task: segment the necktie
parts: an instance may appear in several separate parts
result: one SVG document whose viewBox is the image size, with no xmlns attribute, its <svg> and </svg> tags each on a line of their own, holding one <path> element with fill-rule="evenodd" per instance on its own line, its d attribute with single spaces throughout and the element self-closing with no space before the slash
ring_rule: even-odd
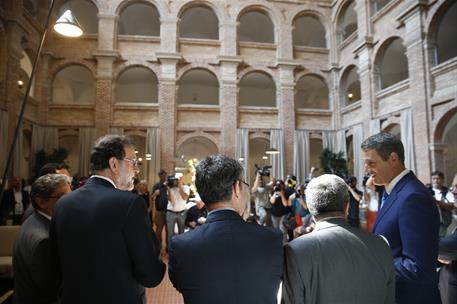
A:
<svg viewBox="0 0 457 304">
<path fill-rule="evenodd" d="M 381 201 L 380 209 L 382 209 L 384 205 L 387 200 L 389 195 L 388 195 L 387 191 L 384 190 Z"/>
</svg>

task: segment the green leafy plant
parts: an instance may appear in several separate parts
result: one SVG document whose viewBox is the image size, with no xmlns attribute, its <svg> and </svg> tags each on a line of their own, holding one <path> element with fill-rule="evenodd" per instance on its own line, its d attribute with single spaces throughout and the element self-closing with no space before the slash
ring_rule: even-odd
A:
<svg viewBox="0 0 457 304">
<path fill-rule="evenodd" d="M 348 171 L 347 166 L 347 161 L 344 157 L 344 152 L 335 153 L 326 148 L 327 149 L 323 149 L 319 157 L 322 170 L 323 173 L 330 174 L 334 174 L 343 178 L 347 176 Z"/>
</svg>

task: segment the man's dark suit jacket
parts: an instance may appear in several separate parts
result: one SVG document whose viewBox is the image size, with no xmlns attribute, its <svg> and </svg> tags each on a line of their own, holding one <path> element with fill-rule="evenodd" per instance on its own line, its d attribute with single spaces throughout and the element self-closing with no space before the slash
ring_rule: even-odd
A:
<svg viewBox="0 0 457 304">
<path fill-rule="evenodd" d="M 51 224 L 50 238 L 59 261 L 57 272 L 61 273 L 63 286 L 61 304 L 74 303 L 123 303 L 142 303 L 144 296 L 144 286 L 153 287 L 161 283 L 165 270 L 165 265 L 159 260 L 159 249 L 158 242 L 152 230 L 150 221 L 143 200 L 133 193 L 116 189 L 109 181 L 92 176 L 84 186 L 64 196 L 57 202 Z"/>
<path fill-rule="evenodd" d="M 247 303 L 251 304 L 260 303 L 275 303 L 282 274 L 283 266 L 282 234 L 278 231 L 268 228 L 246 223 L 234 210 L 218 210 L 208 215 L 206 223 L 191 231 L 172 238 L 169 250 L 169 276 L 176 289 L 183 294 L 185 303 L 189 304 L 196 303 L 200 304 Z"/>
<path fill-rule="evenodd" d="M 3 202 L 2 200 L 2 202 L 0 212 L 0 224 L 2 224 L 13 210 L 15 206 L 15 200 L 14 191 L 13 189 L 9 189 L 4 192 Z M 22 190 L 23 204 L 24 213 L 30 203 L 29 194 L 27 191 Z M 15 220 L 15 224 L 20 224 L 20 220 Z M 18 215 L 18 218 L 22 217 L 22 215 Z"/>
<path fill-rule="evenodd" d="M 396 304 L 430 304 L 441 303 L 438 289 L 438 279 L 436 271 L 439 237 L 439 217 L 438 210 L 430 192 L 416 177 L 413 173 L 409 172 L 396 184 L 379 212 L 373 229 L 374 233 L 385 237 L 388 241 L 392 251 L 396 273 Z"/>
<path fill-rule="evenodd" d="M 447 237 L 440 240 L 439 249 L 439 256 L 443 259 L 452 261 L 452 264 L 442 266 L 440 273 L 440 282 L 439 282 L 441 298 L 443 304 L 452 304 L 457 302 L 457 229 L 453 234 Z"/>
<path fill-rule="evenodd" d="M 53 303 L 57 301 L 60 282 L 53 277 L 50 271 L 54 262 L 51 257 L 50 252 L 50 243 L 49 238 L 50 220 L 45 217 L 36 211 L 34 211 L 23 224 L 20 229 L 15 243 L 13 257 L 14 281 L 14 303 L 21 304 L 42 304 Z"/>
</svg>

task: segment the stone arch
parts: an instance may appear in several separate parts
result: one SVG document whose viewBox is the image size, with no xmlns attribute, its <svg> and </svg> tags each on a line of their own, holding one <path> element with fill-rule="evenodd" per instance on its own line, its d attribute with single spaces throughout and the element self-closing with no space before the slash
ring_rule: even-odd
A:
<svg viewBox="0 0 457 304">
<path fill-rule="evenodd" d="M 199 69 L 206 70 L 215 76 L 217 80 L 219 85 L 220 85 L 221 81 L 219 77 L 219 73 L 218 69 L 214 66 L 206 63 L 192 63 L 180 68 L 177 72 L 177 78 L 176 76 L 177 81 L 185 74 L 189 71 L 195 69 Z"/>
<path fill-rule="evenodd" d="M 78 63 L 68 64 L 64 65 L 53 75 L 52 86 L 52 103 L 75 103 L 91 104 L 95 103 L 95 77 L 91 70 L 85 65 Z M 75 76 L 82 77 L 83 81 L 79 78 L 77 83 L 73 82 L 70 78 Z M 67 71 L 67 69 L 72 69 L 72 71 Z M 62 79 L 58 78 L 60 75 Z"/>
<path fill-rule="evenodd" d="M 122 2 L 117 8 L 116 11 L 116 15 L 118 16 L 117 23 L 117 35 L 136 35 L 145 36 L 160 37 L 160 26 L 161 13 L 157 4 L 153 1 L 149 1 L 145 0 L 141 1 L 136 1 L 135 0 Z M 122 26 L 123 18 L 129 18 L 122 14 L 127 14 L 126 10 L 135 6 L 141 10 L 134 12 L 136 17 L 141 19 L 148 20 L 149 24 L 146 25 L 142 28 L 128 28 L 124 29 Z M 138 20 L 135 22 L 129 22 L 125 25 L 140 24 L 145 22 L 138 22 Z M 145 8 L 148 7 L 152 8 L 152 11 L 147 11 Z M 127 21 L 134 21 L 132 20 L 124 20 Z M 144 8 L 141 8 L 142 5 Z M 157 13 L 157 16 L 154 15 Z M 144 14 L 140 16 L 140 14 Z"/>
<path fill-rule="evenodd" d="M 77 19 L 83 29 L 85 34 L 98 34 L 98 22 L 99 4 L 97 1 L 89 0 L 83 0 L 85 1 L 77 0 L 70 0 L 72 1 L 67 1 L 60 6 L 58 10 L 58 16 L 62 15 L 67 9 L 71 9 L 72 12 Z"/>
<path fill-rule="evenodd" d="M 337 42 L 340 43 L 357 31 L 358 26 L 357 21 L 357 13 L 355 10 L 355 25 L 353 16 L 347 14 L 349 9 L 351 9 L 352 5 L 356 5 L 355 0 L 347 0 L 341 2 L 332 18 L 334 21 L 335 27 L 335 31 L 337 38 Z"/>
<path fill-rule="evenodd" d="M 437 6 L 436 11 L 432 12 L 432 17 L 427 30 L 427 37 L 431 61 L 432 65 L 437 65 L 457 56 L 456 46 L 456 40 L 451 37 L 453 31 L 449 29 L 454 26 L 455 20 L 457 17 L 457 1 L 453 0 L 444 1 Z M 445 27 L 450 27 L 446 30 L 440 30 Z"/>
<path fill-rule="evenodd" d="M 360 100 L 361 100 L 361 88 L 359 75 L 357 71 L 357 65 L 351 64 L 345 68 L 339 80 L 340 88 L 340 99 L 343 106 L 349 105 Z"/>
<path fill-rule="evenodd" d="M 159 77 L 161 72 L 160 65 L 159 63 L 152 63 L 148 61 L 146 61 L 142 59 L 129 59 L 128 62 L 125 62 L 116 66 L 113 70 L 113 80 L 116 80 L 123 71 L 131 67 L 137 66 L 144 67 L 149 69 L 155 74 L 158 79 L 158 80 L 160 84 L 160 77 Z"/>
<path fill-rule="evenodd" d="M 272 24 L 272 33 L 267 33 L 267 35 L 272 35 L 271 41 L 267 36 L 262 39 L 264 41 L 240 40 L 240 28 L 241 24 L 238 25 L 237 30 L 237 41 L 258 42 L 266 43 L 270 43 L 274 44 L 277 43 L 277 30 L 281 20 L 280 14 L 275 14 L 274 10 L 267 6 L 263 3 L 261 4 L 256 2 L 254 3 L 248 3 L 241 7 L 238 11 L 236 15 L 236 22 L 240 23 L 240 19 L 245 15 L 249 13 L 256 12 L 264 15 L 269 18 L 269 20 Z"/>
<path fill-rule="evenodd" d="M 178 24 L 178 38 L 209 39 L 219 40 L 219 26 L 221 18 L 219 16 L 217 8 L 209 2 L 205 1 L 200 1 L 198 2 L 190 2 L 183 5 L 179 11 L 178 17 L 180 21 Z M 191 10 L 200 9 L 205 9 L 213 15 L 208 17 L 207 12 L 205 18 L 201 18 L 199 22 L 191 22 L 192 20 L 185 19 L 187 12 L 188 14 Z M 187 33 L 183 31 L 190 28 L 191 23 L 200 26 L 196 29 L 197 33 Z M 201 19 L 205 20 L 204 24 L 202 23 Z M 211 24 L 206 24 L 207 21 Z M 216 23 L 215 26 L 212 22 Z M 213 18 L 214 20 L 210 20 Z"/>
<path fill-rule="evenodd" d="M 290 23 L 294 29 L 293 31 L 297 30 L 294 26 L 294 22 L 298 19 L 304 17 L 309 17 L 315 19 L 322 27 L 324 31 L 323 36 L 324 34 L 324 39 L 323 46 L 321 46 L 321 43 L 317 43 L 319 46 L 316 47 L 322 47 L 326 48 L 330 45 L 329 36 L 330 38 L 329 31 L 329 26 L 324 17 L 320 12 L 313 10 L 307 9 L 305 10 L 301 10 L 298 12 L 294 14 L 294 18 L 291 19 Z M 293 43 L 294 45 L 298 45 L 295 39 L 293 34 Z M 315 45 L 310 45 L 306 44 L 305 46 L 313 46 Z M 304 44 L 299 44 L 302 45 Z"/>
<path fill-rule="evenodd" d="M 219 22 L 226 20 L 227 18 L 224 7 L 222 7 L 221 3 L 214 1 L 200 0 L 196 0 L 198 1 L 193 1 L 180 3 L 176 10 L 175 10 L 177 13 L 176 17 L 181 19 L 182 14 L 187 10 L 194 7 L 200 6 L 204 6 L 209 8 L 213 11 L 217 18 Z"/>
<path fill-rule="evenodd" d="M 239 71 L 237 76 L 238 82 L 247 74 L 254 72 L 260 72 L 265 74 L 272 78 L 275 83 L 277 82 L 276 75 L 269 69 L 262 66 L 249 66 L 244 69 L 240 71 Z"/>
<path fill-rule="evenodd" d="M 119 16 L 121 11 L 130 5 L 136 3 L 144 3 L 153 5 L 156 9 L 159 15 L 159 18 L 164 18 L 162 17 L 166 16 L 166 12 L 168 11 L 167 4 L 165 1 L 155 0 L 123 0 L 125 1 L 120 1 L 120 2 L 114 9 L 114 10 L 110 12 L 113 13 L 118 16 Z"/>
<path fill-rule="evenodd" d="M 406 48 L 403 44 L 402 38 L 397 36 L 386 38 L 377 50 L 374 57 L 374 77 L 375 89 L 378 91 L 388 87 L 403 80 L 408 79 L 409 75 L 408 66 L 408 60 L 406 54 Z"/>
<path fill-rule="evenodd" d="M 446 111 L 443 111 L 441 115 L 435 119 L 436 123 L 434 123 L 432 131 L 433 137 L 433 142 L 442 142 L 444 135 L 445 129 L 447 125 L 453 116 L 457 114 L 457 97 L 455 98 L 453 102 L 449 104 Z"/>
<path fill-rule="evenodd" d="M 196 102 L 189 104 L 208 105 L 219 105 L 219 95 L 220 85 L 217 76 L 210 70 L 203 68 L 194 68 L 187 71 L 181 75 L 177 81 L 177 104 L 187 104 L 191 101 Z M 190 80 L 189 77 L 193 77 Z"/>
<path fill-rule="evenodd" d="M 147 66 L 141 65 L 130 65 L 123 69 L 118 73 L 113 86 L 113 102 L 130 102 L 153 103 L 158 103 L 158 93 L 159 81 L 155 72 Z M 129 79 L 122 79 L 122 76 L 127 77 L 124 73 L 128 73 L 130 69 L 130 73 L 134 70 L 135 74 L 129 75 L 134 80 L 127 83 L 119 83 L 122 81 L 126 81 Z"/>
<path fill-rule="evenodd" d="M 322 76 L 318 74 L 310 73 L 306 73 L 296 80 L 295 88 L 295 108 L 318 109 L 330 109 L 330 100 L 328 84 Z M 307 78 L 311 81 L 310 84 L 306 83 L 300 83 Z M 313 89 L 313 94 L 309 93 L 308 89 Z"/>
<path fill-rule="evenodd" d="M 188 141 L 195 138 L 204 138 L 213 144 L 217 149 L 217 151 L 220 151 L 220 146 L 217 139 L 212 135 L 206 132 L 202 131 L 194 131 L 194 132 L 186 134 L 179 138 L 176 143 L 176 151 L 179 151 L 187 141 Z"/>
<path fill-rule="evenodd" d="M 69 66 L 74 65 L 79 65 L 84 67 L 91 71 L 92 74 L 95 79 L 97 74 L 96 68 L 94 63 L 89 63 L 82 59 L 78 60 L 70 59 L 65 59 L 60 61 L 59 62 L 59 63 L 53 66 L 50 70 L 49 76 L 50 74 L 52 79 L 54 79 L 57 73 L 61 70 Z"/>
<path fill-rule="evenodd" d="M 240 78 L 238 84 L 239 91 L 238 98 L 238 104 L 241 106 L 258 106 L 275 107 L 277 106 L 276 95 L 276 85 L 273 78 L 271 75 L 261 70 L 255 70 L 244 74 Z M 261 100 L 264 102 L 262 104 L 258 104 L 257 100 Z M 255 96 L 251 101 L 251 94 Z M 270 81 L 272 83 L 266 83 Z"/>
<path fill-rule="evenodd" d="M 445 174 L 445 178 L 449 181 L 451 181 L 454 175 L 457 174 L 457 104 L 457 98 L 447 105 L 446 109 L 443 109 L 440 116 L 436 118 L 436 122 L 432 134 L 433 138 L 432 139 L 431 152 L 434 170 L 442 170 Z"/>
</svg>

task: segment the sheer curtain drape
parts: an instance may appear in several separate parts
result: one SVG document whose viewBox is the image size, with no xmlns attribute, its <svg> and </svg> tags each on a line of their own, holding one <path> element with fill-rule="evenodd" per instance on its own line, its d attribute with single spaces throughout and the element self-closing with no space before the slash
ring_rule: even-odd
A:
<svg viewBox="0 0 457 304">
<path fill-rule="evenodd" d="M 310 156 L 309 145 L 309 131 L 305 130 L 295 130 L 294 137 L 294 151 L 293 164 L 294 172 L 296 176 L 299 183 L 303 183 L 307 176 L 309 171 Z"/>
<path fill-rule="evenodd" d="M 357 184 L 359 188 L 360 189 L 362 185 L 362 181 L 364 174 L 364 162 L 362 158 L 361 148 L 361 144 L 364 139 L 363 134 L 363 129 L 362 124 L 358 124 L 358 125 L 353 126 L 353 142 L 354 164 L 354 174 L 357 179 Z"/>
<path fill-rule="evenodd" d="M 34 168 L 36 160 L 36 153 L 41 150 L 44 150 L 48 154 L 52 153 L 56 148 L 57 150 L 59 146 L 58 141 L 58 129 L 54 127 L 44 127 L 37 125 L 33 125 L 32 130 L 31 147 L 30 151 L 31 157 L 31 168 Z"/>
<path fill-rule="evenodd" d="M 243 129 L 237 129 L 236 132 L 236 147 L 235 156 L 238 160 L 242 158 L 241 164 L 242 164 L 244 172 L 244 177 L 247 182 L 250 183 L 249 160 L 249 129 L 241 128 Z"/>
<path fill-rule="evenodd" d="M 58 128 L 54 127 L 45 127 L 45 131 L 44 148 L 47 153 L 52 153 L 54 150 L 59 148 L 59 141 Z"/>
<path fill-rule="evenodd" d="M 279 154 L 274 154 L 270 155 L 270 162 L 272 166 L 272 174 L 275 178 L 280 179 L 285 179 L 285 167 L 284 146 L 283 131 L 280 129 L 272 129 L 270 135 L 270 147 L 275 149 L 279 151 Z"/>
<path fill-rule="evenodd" d="M 406 109 L 401 112 L 400 121 L 401 121 L 400 125 L 401 131 L 401 140 L 404 146 L 405 158 L 405 167 L 412 171 L 416 173 L 415 166 L 414 148 L 413 133 L 413 129 L 411 109 Z"/>
<path fill-rule="evenodd" d="M 159 128 L 147 128 L 146 145 L 146 154 L 151 154 L 151 160 L 146 160 L 146 172 L 145 176 L 147 180 L 149 186 L 152 186 L 156 179 L 158 173 L 160 169 L 160 132 Z"/>
<path fill-rule="evenodd" d="M 21 178 L 22 167 L 24 163 L 23 152 L 23 127 L 21 124 L 19 131 L 17 141 L 15 147 L 14 153 L 13 170 L 13 175 L 16 176 L 20 176 Z"/>
<path fill-rule="evenodd" d="M 340 130 L 335 132 L 335 142 L 334 153 L 337 153 L 342 152 L 344 158 L 347 158 L 347 154 L 346 139 L 346 130 Z"/>
<path fill-rule="evenodd" d="M 336 145 L 335 134 L 333 131 L 322 131 L 322 139 L 323 149 L 328 149 L 333 152 Z"/>
<path fill-rule="evenodd" d="M 94 145 L 95 137 L 95 129 L 92 127 L 81 127 L 79 130 L 79 139 L 78 143 L 79 149 L 79 172 L 78 172 L 81 177 L 89 175 L 90 171 L 90 153 Z"/>
<path fill-rule="evenodd" d="M 0 175 L 1 175 L 3 175 L 6 165 L 8 150 L 8 113 L 4 111 L 0 111 L 0 156 L 1 154 L 0 161 Z M 0 176 L 0 180 L 2 177 Z"/>
</svg>

